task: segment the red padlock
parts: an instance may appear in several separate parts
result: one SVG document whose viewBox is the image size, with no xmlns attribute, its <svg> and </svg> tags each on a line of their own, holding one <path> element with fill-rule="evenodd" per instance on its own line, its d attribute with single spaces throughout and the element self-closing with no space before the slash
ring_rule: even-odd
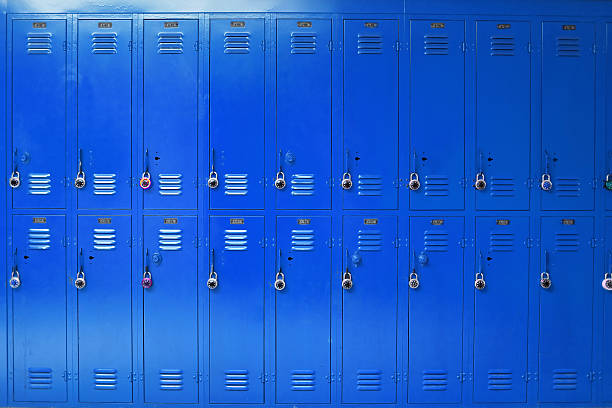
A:
<svg viewBox="0 0 612 408">
<path fill-rule="evenodd" d="M 144 289 L 147 289 L 151 287 L 153 283 L 151 274 L 149 271 L 145 271 L 143 275 L 143 280 L 142 278 L 141 284 Z"/>
<path fill-rule="evenodd" d="M 139 184 L 140 182 L 140 187 L 144 190 L 146 190 L 150 188 L 152 184 L 151 179 L 150 173 L 147 171 L 146 171 L 142 174 Z"/>
</svg>

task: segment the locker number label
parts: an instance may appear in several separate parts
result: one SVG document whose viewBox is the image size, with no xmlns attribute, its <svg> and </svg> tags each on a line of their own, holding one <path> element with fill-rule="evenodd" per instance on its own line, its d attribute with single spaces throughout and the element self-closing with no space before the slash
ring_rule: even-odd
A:
<svg viewBox="0 0 612 408">
<path fill-rule="evenodd" d="M 47 221 L 46 217 L 34 217 L 33 219 L 33 223 L 39 224 L 43 224 L 47 222 Z"/>
<path fill-rule="evenodd" d="M 45 22 L 33 22 L 32 24 L 33 28 L 45 28 L 47 27 L 47 23 Z"/>
<path fill-rule="evenodd" d="M 576 30 L 576 25 L 563 25 L 562 28 L 563 30 L 568 31 L 572 31 Z"/>
<path fill-rule="evenodd" d="M 509 29 L 511 28 L 511 24 L 497 24 L 497 28 L 500 29 Z"/>
<path fill-rule="evenodd" d="M 164 24 L 164 28 L 177 28 L 179 27 L 179 23 L 177 22 L 165 22 Z"/>
<path fill-rule="evenodd" d="M 444 220 L 442 219 L 432 219 L 431 222 L 431 224 L 435 226 L 439 226 L 444 224 Z"/>
<path fill-rule="evenodd" d="M 111 218 L 98 218 L 98 223 L 101 224 L 111 224 Z"/>
<path fill-rule="evenodd" d="M 364 219 L 364 224 L 367 225 L 374 225 L 378 224 L 378 219 L 372 218 L 366 218 L 368 219 Z"/>
<path fill-rule="evenodd" d="M 510 220 L 506 219 L 497 219 L 496 222 L 497 225 L 506 226 L 510 224 Z"/>
<path fill-rule="evenodd" d="M 231 27 L 236 28 L 244 28 L 246 26 L 245 21 L 233 21 L 230 23 Z"/>
<path fill-rule="evenodd" d="M 309 225 L 311 223 L 311 219 L 298 219 L 298 225 Z"/>
<path fill-rule="evenodd" d="M 302 28 L 311 28 L 312 26 L 312 22 L 308 21 L 298 21 L 297 23 L 297 27 Z"/>
<path fill-rule="evenodd" d="M 231 218 L 230 220 L 230 224 L 233 225 L 243 225 L 244 223 L 244 219 L 242 218 Z"/>
<path fill-rule="evenodd" d="M 366 28 L 376 28 L 378 27 L 378 23 L 376 22 L 365 22 L 364 25 Z"/>
<path fill-rule="evenodd" d="M 431 23 L 430 26 L 433 29 L 441 29 L 445 28 L 445 23 L 441 23 L 440 22 L 436 23 Z"/>
<path fill-rule="evenodd" d="M 561 223 L 563 224 L 561 225 L 575 225 L 575 220 L 573 219 L 562 219 Z"/>
<path fill-rule="evenodd" d="M 178 224 L 178 219 L 176 218 L 164 218 L 164 224 Z"/>
<path fill-rule="evenodd" d="M 98 24 L 98 28 L 112 28 L 112 22 L 99 22 Z"/>
</svg>

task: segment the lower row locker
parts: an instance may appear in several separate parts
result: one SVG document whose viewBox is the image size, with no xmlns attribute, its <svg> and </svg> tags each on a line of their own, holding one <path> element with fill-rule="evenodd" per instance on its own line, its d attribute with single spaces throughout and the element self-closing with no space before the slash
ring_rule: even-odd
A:
<svg viewBox="0 0 612 408">
<path fill-rule="evenodd" d="M 541 221 L 541 279 L 550 279 L 549 288 L 538 287 L 540 294 L 539 365 L 540 369 L 539 382 L 540 389 L 539 400 L 543 402 L 591 402 L 592 357 L 593 309 L 593 249 L 591 245 L 593 237 L 593 217 L 543 217 Z"/>
<path fill-rule="evenodd" d="M 464 219 L 460 217 L 412 217 L 410 221 L 411 275 L 412 284 L 409 289 L 408 368 L 408 403 L 457 403 L 461 401 L 463 307 L 463 253 Z M 415 286 L 414 278 L 419 283 Z"/>
<path fill-rule="evenodd" d="M 78 250 L 76 269 L 73 273 L 74 277 L 82 272 L 85 280 L 85 287 L 81 289 L 71 288 L 77 295 L 78 331 L 78 393 L 80 402 L 121 402 L 126 403 L 132 401 L 132 316 L 131 229 L 131 216 L 105 216 L 82 215 L 78 217 Z M 104 333 L 113 335 L 104 337 Z"/>
<path fill-rule="evenodd" d="M 209 289 L 209 319 L 210 340 L 209 344 L 210 378 L 209 399 L 210 403 L 264 403 L 264 291 L 265 280 L 264 269 L 264 218 L 260 216 L 236 217 L 215 216 L 210 218 L 210 254 L 209 277 L 218 280 L 215 289 Z"/>
<path fill-rule="evenodd" d="M 193 216 L 170 217 L 166 216 L 144 216 L 144 267 L 142 284 L 143 288 L 143 332 L 144 398 L 145 402 L 165 403 L 198 403 L 199 360 L 198 353 L 198 301 L 197 217 Z"/>
<path fill-rule="evenodd" d="M 289 216 L 277 217 L 277 244 L 276 279 L 284 280 L 284 286 L 277 287 L 275 299 L 276 389 L 276 403 L 330 403 L 330 379 L 331 293 L 331 219 L 327 216 L 304 218 Z"/>
<path fill-rule="evenodd" d="M 11 329 L 13 389 L 13 400 L 20 402 L 63 402 L 67 400 L 67 319 L 66 297 L 67 283 L 66 274 L 65 219 L 63 215 L 40 216 L 24 215 L 14 215 L 13 220 L 13 235 L 12 284 L 10 304 L 12 310 Z"/>
<path fill-rule="evenodd" d="M 605 256 L 604 270 L 598 275 L 594 286 L 599 290 L 603 290 L 603 328 L 604 332 L 603 343 L 604 344 L 602 356 L 603 360 L 603 385 L 602 389 L 604 390 L 602 398 L 603 402 L 612 402 L 612 353 L 609 345 L 612 345 L 612 291 L 608 289 L 605 290 L 603 279 L 612 279 L 612 217 L 605 217 L 605 237 L 607 244 Z"/>
<path fill-rule="evenodd" d="M 397 218 L 393 216 L 382 216 L 375 218 L 360 216 L 344 216 L 343 235 L 343 258 L 342 281 L 335 281 L 339 286 L 342 282 L 342 370 L 341 374 L 342 390 L 341 402 L 346 403 L 395 403 L 397 399 L 397 383 L 399 376 L 397 369 L 397 344 L 398 292 L 397 247 Z"/>
<path fill-rule="evenodd" d="M 498 403 L 513 403 L 526 402 L 528 306 L 529 260 L 529 217 L 498 218 L 494 217 L 476 217 L 476 242 L 475 273 L 480 275 L 474 279 L 484 279 L 485 285 L 482 289 L 473 286 L 474 294 L 474 398 L 475 402 Z"/>
</svg>

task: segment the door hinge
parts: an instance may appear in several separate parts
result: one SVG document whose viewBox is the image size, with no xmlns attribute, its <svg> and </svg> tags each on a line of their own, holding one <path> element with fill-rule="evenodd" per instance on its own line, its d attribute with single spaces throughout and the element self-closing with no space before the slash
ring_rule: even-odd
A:
<svg viewBox="0 0 612 408">
<path fill-rule="evenodd" d="M 599 246 L 599 243 L 601 240 L 595 237 L 593 237 L 589 242 L 591 247 L 593 248 L 597 248 L 595 247 Z"/>
<path fill-rule="evenodd" d="M 394 48 L 396 52 L 400 52 L 401 48 L 401 44 L 400 41 L 396 41 L 394 45 Z"/>
<path fill-rule="evenodd" d="M 466 42 L 462 42 L 461 47 L 463 53 L 465 53 L 467 50 L 467 46 Z"/>
<path fill-rule="evenodd" d="M 533 51 L 533 47 L 531 42 L 529 42 L 527 46 L 528 53 L 531 54 Z"/>
<path fill-rule="evenodd" d="M 130 382 L 134 382 L 138 381 L 138 374 L 135 370 L 128 375 L 128 379 Z"/>
<path fill-rule="evenodd" d="M 71 372 L 65 370 L 62 376 L 65 382 L 67 382 L 71 380 Z"/>
<path fill-rule="evenodd" d="M 462 248 L 466 248 L 470 243 L 471 240 L 469 238 L 465 237 L 464 237 L 460 239 L 458 243 Z"/>
<path fill-rule="evenodd" d="M 401 373 L 397 372 L 396 372 L 392 374 L 391 379 L 393 382 L 397 383 L 401 380 L 402 376 Z"/>
<path fill-rule="evenodd" d="M 394 246 L 395 248 L 399 248 L 400 246 L 400 241 L 399 237 L 395 237 L 393 241 Z"/>
<path fill-rule="evenodd" d="M 537 382 L 538 380 L 538 373 L 534 372 L 527 372 L 525 377 L 525 381 L 528 382 L 532 381 L 533 382 Z"/>
<path fill-rule="evenodd" d="M 592 47 L 592 51 L 594 55 L 597 54 L 598 50 L 597 44 L 595 42 Z"/>
<path fill-rule="evenodd" d="M 128 44 L 128 51 L 131 53 L 133 50 L 133 41 L 129 41 Z"/>
<path fill-rule="evenodd" d="M 467 179 L 464 177 L 462 177 L 459 182 L 459 183 L 461 187 L 461 188 L 465 190 L 467 183 Z"/>
<path fill-rule="evenodd" d="M 63 41 L 62 45 L 63 47 L 63 51 L 66 52 L 67 50 L 67 41 Z"/>
<path fill-rule="evenodd" d="M 200 43 L 199 41 L 195 41 L 194 44 L 194 51 L 199 52 L 200 50 Z"/>
<path fill-rule="evenodd" d="M 262 51 L 264 51 L 265 53 L 266 49 L 266 42 L 267 41 L 263 40 L 261 42 L 261 47 Z"/>
<path fill-rule="evenodd" d="M 462 372 L 457 375 L 458 380 L 462 383 L 468 381 L 472 382 L 472 373 L 468 373 Z"/>
<path fill-rule="evenodd" d="M 527 238 L 525 242 L 526 246 L 526 247 L 530 248 L 534 247 L 539 246 L 539 240 L 538 240 L 534 238 Z"/>
<path fill-rule="evenodd" d="M 334 381 L 334 375 L 335 374 L 331 373 L 330 374 L 325 376 L 326 381 L 329 383 L 335 382 Z"/>
<path fill-rule="evenodd" d="M 534 179 L 530 177 L 529 177 L 526 182 L 527 188 L 531 190 L 533 187 L 535 183 Z"/>
<path fill-rule="evenodd" d="M 588 373 L 587 374 L 587 378 L 590 382 L 594 382 L 596 381 L 598 376 L 596 371 L 592 371 Z"/>
<path fill-rule="evenodd" d="M 334 48 L 333 40 L 329 40 L 328 43 L 328 50 L 331 52 L 333 52 Z"/>
<path fill-rule="evenodd" d="M 202 382 L 202 374 L 201 372 L 197 372 L 193 374 L 193 377 L 196 383 L 198 383 Z"/>
</svg>

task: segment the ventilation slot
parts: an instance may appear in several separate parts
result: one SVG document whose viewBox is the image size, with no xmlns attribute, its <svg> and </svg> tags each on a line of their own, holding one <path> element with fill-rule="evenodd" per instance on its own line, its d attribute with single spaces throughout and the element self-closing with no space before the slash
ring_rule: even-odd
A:
<svg viewBox="0 0 612 408">
<path fill-rule="evenodd" d="M 514 197 L 516 189 L 515 187 L 515 183 L 513 178 L 504 178 L 492 177 L 490 180 L 491 189 L 489 194 L 493 197 Z"/>
<path fill-rule="evenodd" d="M 441 197 L 448 196 L 449 192 L 449 184 L 447 176 L 425 176 L 424 191 L 425 196 L 437 197 Z"/>
<path fill-rule="evenodd" d="M 250 49 L 250 33 L 246 32 L 226 32 L 224 42 L 224 52 L 227 54 L 248 54 Z"/>
<path fill-rule="evenodd" d="M 377 175 L 364 175 L 358 174 L 358 195 L 363 196 L 382 196 L 382 177 Z"/>
<path fill-rule="evenodd" d="M 94 173 L 94 195 L 116 195 L 116 174 L 106 174 Z"/>
<path fill-rule="evenodd" d="M 493 252 L 509 252 L 513 251 L 514 247 L 514 234 L 510 233 L 490 233 L 490 250 Z"/>
<path fill-rule="evenodd" d="M 383 37 L 380 35 L 372 35 L 358 34 L 358 47 L 357 54 L 382 54 L 383 46 Z"/>
<path fill-rule="evenodd" d="M 558 369 L 553 371 L 553 390 L 577 390 L 577 371 L 572 369 Z"/>
<path fill-rule="evenodd" d="M 177 251 L 181 250 L 182 246 L 182 229 L 159 229 L 158 241 L 159 249 L 166 251 Z"/>
<path fill-rule="evenodd" d="M 183 370 L 164 369 L 160 371 L 160 389 L 164 391 L 179 391 L 183 389 Z"/>
<path fill-rule="evenodd" d="M 224 236 L 225 240 L 225 244 L 224 249 L 230 251 L 244 251 L 248 249 L 248 239 L 247 230 L 225 230 L 225 234 Z"/>
<path fill-rule="evenodd" d="M 47 32 L 41 32 L 39 33 L 28 33 L 27 40 L 27 50 L 28 54 L 52 54 L 52 34 Z"/>
<path fill-rule="evenodd" d="M 94 229 L 94 235 L 93 233 L 94 243 L 94 249 L 99 250 L 112 250 L 116 248 L 116 229 Z"/>
<path fill-rule="evenodd" d="M 292 244 L 291 249 L 294 251 L 310 251 L 314 250 L 314 230 L 292 230 Z"/>
<path fill-rule="evenodd" d="M 358 370 L 357 375 L 357 391 L 379 391 L 382 389 L 381 384 L 382 375 L 382 371 L 378 370 Z"/>
<path fill-rule="evenodd" d="M 295 32 L 291 34 L 291 54 L 313 54 L 316 52 L 317 44 L 317 33 L 310 33 Z"/>
<path fill-rule="evenodd" d="M 442 36 L 424 35 L 424 55 L 448 55 L 449 51 L 449 45 L 448 36 Z"/>
<path fill-rule="evenodd" d="M 580 39 L 576 37 L 572 38 L 568 37 L 561 37 L 557 39 L 557 57 L 580 57 L 581 53 L 580 43 Z"/>
<path fill-rule="evenodd" d="M 291 387 L 292 391 L 315 391 L 315 372 L 312 370 L 295 370 L 291 372 Z"/>
<path fill-rule="evenodd" d="M 555 183 L 555 191 L 557 197 L 581 197 L 581 184 L 579 178 L 556 178 Z"/>
<path fill-rule="evenodd" d="M 48 389 L 52 388 L 52 370 L 49 368 L 33 368 L 28 368 L 28 384 L 30 389 Z"/>
<path fill-rule="evenodd" d="M 51 193 L 51 173 L 33 173 L 29 174 L 28 185 L 28 193 L 32 195 L 47 195 Z"/>
<path fill-rule="evenodd" d="M 358 234 L 358 249 L 362 251 L 380 251 L 382 248 L 382 235 L 380 231 L 376 230 L 368 231 L 360 230 Z"/>
<path fill-rule="evenodd" d="M 224 185 L 225 190 L 224 193 L 226 195 L 237 195 L 242 196 L 247 195 L 248 191 L 248 174 L 225 174 L 224 177 L 225 182 Z"/>
<path fill-rule="evenodd" d="M 249 387 L 248 388 L 249 382 L 248 370 L 226 370 L 225 373 L 225 389 L 228 391 L 248 391 Z"/>
<path fill-rule="evenodd" d="M 28 245 L 29 249 L 36 250 L 46 250 L 50 248 L 51 239 L 50 229 L 46 228 L 30 228 L 28 234 Z"/>
<path fill-rule="evenodd" d="M 448 251 L 449 242 L 448 237 L 448 233 L 444 232 L 426 230 L 424 234 L 424 247 L 425 251 L 430 252 L 444 252 Z"/>
<path fill-rule="evenodd" d="M 448 375 L 447 371 L 441 370 L 430 370 L 423 372 L 423 377 L 422 386 L 424 391 L 446 391 L 448 384 Z"/>
<path fill-rule="evenodd" d="M 158 35 L 158 39 L 157 46 L 159 54 L 183 54 L 183 34 L 180 32 L 159 32 Z"/>
<path fill-rule="evenodd" d="M 159 174 L 159 194 L 165 196 L 176 196 L 182 194 L 182 174 Z"/>
<path fill-rule="evenodd" d="M 314 194 L 314 184 L 315 180 L 313 174 L 293 174 L 291 180 L 291 196 L 310 196 Z"/>
<path fill-rule="evenodd" d="M 97 54 L 117 54 L 117 34 L 113 32 L 96 32 L 92 34 L 92 53 Z"/>
<path fill-rule="evenodd" d="M 491 37 L 491 56 L 515 56 L 515 41 L 514 37 Z"/>
<path fill-rule="evenodd" d="M 94 377 L 94 388 L 97 390 L 113 390 L 117 389 L 117 369 L 94 369 L 93 373 Z"/>
<path fill-rule="evenodd" d="M 495 391 L 512 390 L 512 374 L 510 370 L 504 370 L 500 369 L 498 370 L 490 370 L 488 373 L 488 390 Z"/>
<path fill-rule="evenodd" d="M 579 235 L 574 233 L 557 233 L 555 236 L 555 250 L 558 252 L 573 252 L 578 251 L 580 244 Z"/>
</svg>

